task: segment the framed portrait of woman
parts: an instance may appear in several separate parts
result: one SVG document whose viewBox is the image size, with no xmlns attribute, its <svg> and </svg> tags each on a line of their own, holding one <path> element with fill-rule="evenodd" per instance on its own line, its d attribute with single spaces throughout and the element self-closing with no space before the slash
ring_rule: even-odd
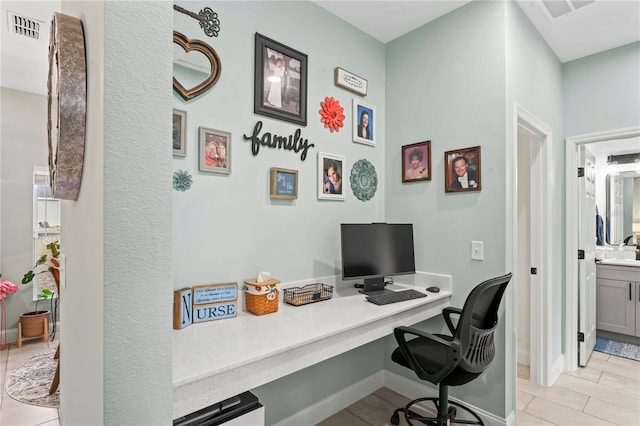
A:
<svg viewBox="0 0 640 426">
<path fill-rule="evenodd" d="M 304 126 L 307 126 L 307 55 L 260 34 L 255 33 L 255 62 L 254 113 Z"/>
<path fill-rule="evenodd" d="M 357 99 L 353 99 L 353 141 L 356 142 L 372 146 L 376 146 L 375 131 L 375 106 L 367 104 Z"/>
<path fill-rule="evenodd" d="M 326 153 L 318 153 L 318 199 L 345 201 L 346 183 L 344 177 L 344 170 L 346 170 L 346 162 L 345 157 Z"/>
<path fill-rule="evenodd" d="M 231 170 L 231 133 L 203 127 L 199 127 L 199 170 L 203 172 L 209 172 L 230 174 Z"/>
<path fill-rule="evenodd" d="M 477 191 L 481 191 L 481 166 L 480 145 L 473 147 L 444 152 L 445 167 L 445 192 L 456 192 Z"/>
<path fill-rule="evenodd" d="M 402 147 L 402 182 L 410 182 L 431 180 L 431 140 L 403 146 Z"/>
</svg>

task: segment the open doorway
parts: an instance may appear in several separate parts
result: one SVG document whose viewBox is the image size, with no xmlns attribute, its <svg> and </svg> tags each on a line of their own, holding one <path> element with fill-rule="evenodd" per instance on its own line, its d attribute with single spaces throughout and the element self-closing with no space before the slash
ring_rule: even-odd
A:
<svg viewBox="0 0 640 426">
<path fill-rule="evenodd" d="M 579 300 L 580 275 L 578 265 L 579 235 L 578 206 L 576 201 L 579 196 L 578 169 L 580 147 L 590 144 L 640 138 L 640 127 L 627 128 L 598 133 L 569 137 L 566 141 L 566 178 L 565 182 L 566 206 L 566 283 L 565 310 L 566 318 L 565 369 L 571 371 L 576 370 L 579 364 L 579 341 L 578 343 L 580 317 L 589 314 L 580 311 Z M 581 320 L 586 322 L 586 317 Z"/>
<path fill-rule="evenodd" d="M 551 301 L 552 294 L 550 281 L 552 264 L 548 247 L 552 240 L 550 233 L 552 204 L 550 200 L 549 164 L 552 135 L 550 127 L 516 104 L 514 136 L 516 140 L 514 158 L 516 163 L 514 197 L 513 245 L 515 253 L 514 259 L 516 304 L 516 364 L 528 362 L 530 382 L 542 385 L 551 385 L 554 379 L 553 363 L 551 359 L 551 338 L 552 334 Z"/>
</svg>

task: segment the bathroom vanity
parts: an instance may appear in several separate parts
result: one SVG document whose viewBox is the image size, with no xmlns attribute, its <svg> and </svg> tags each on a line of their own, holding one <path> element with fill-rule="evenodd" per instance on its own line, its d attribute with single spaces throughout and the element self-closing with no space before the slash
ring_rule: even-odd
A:
<svg viewBox="0 0 640 426">
<path fill-rule="evenodd" d="M 640 261 L 629 259 L 605 259 L 598 263 L 596 269 L 596 283 L 597 289 L 596 302 L 596 329 L 627 335 L 640 337 Z"/>
</svg>

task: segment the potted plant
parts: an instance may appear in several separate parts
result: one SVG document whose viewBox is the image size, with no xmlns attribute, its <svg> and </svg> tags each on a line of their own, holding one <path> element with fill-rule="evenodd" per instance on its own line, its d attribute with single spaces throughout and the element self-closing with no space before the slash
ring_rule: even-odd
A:
<svg viewBox="0 0 640 426">
<path fill-rule="evenodd" d="M 20 315 L 19 326 L 18 347 L 21 346 L 22 340 L 37 337 L 42 337 L 46 340 L 48 333 L 48 326 L 49 310 L 38 310 L 38 303 L 42 300 L 52 297 L 55 293 L 50 290 L 44 288 L 36 296 L 35 310 L 30 312 L 25 312 Z M 38 259 L 33 267 L 24 274 L 22 281 L 23 285 L 31 283 L 36 275 L 46 272 L 50 272 L 53 276 L 57 287 L 59 286 L 59 264 L 57 259 L 60 253 L 60 245 L 58 240 L 47 244 L 48 254 L 44 254 Z"/>
</svg>

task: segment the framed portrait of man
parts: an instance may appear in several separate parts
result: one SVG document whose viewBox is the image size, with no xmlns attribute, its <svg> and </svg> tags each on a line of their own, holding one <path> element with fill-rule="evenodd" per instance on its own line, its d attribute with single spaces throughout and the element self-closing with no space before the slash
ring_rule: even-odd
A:
<svg viewBox="0 0 640 426">
<path fill-rule="evenodd" d="M 445 192 L 456 192 L 477 191 L 481 191 L 481 166 L 480 145 L 473 147 L 444 152 L 445 167 Z"/>
</svg>

